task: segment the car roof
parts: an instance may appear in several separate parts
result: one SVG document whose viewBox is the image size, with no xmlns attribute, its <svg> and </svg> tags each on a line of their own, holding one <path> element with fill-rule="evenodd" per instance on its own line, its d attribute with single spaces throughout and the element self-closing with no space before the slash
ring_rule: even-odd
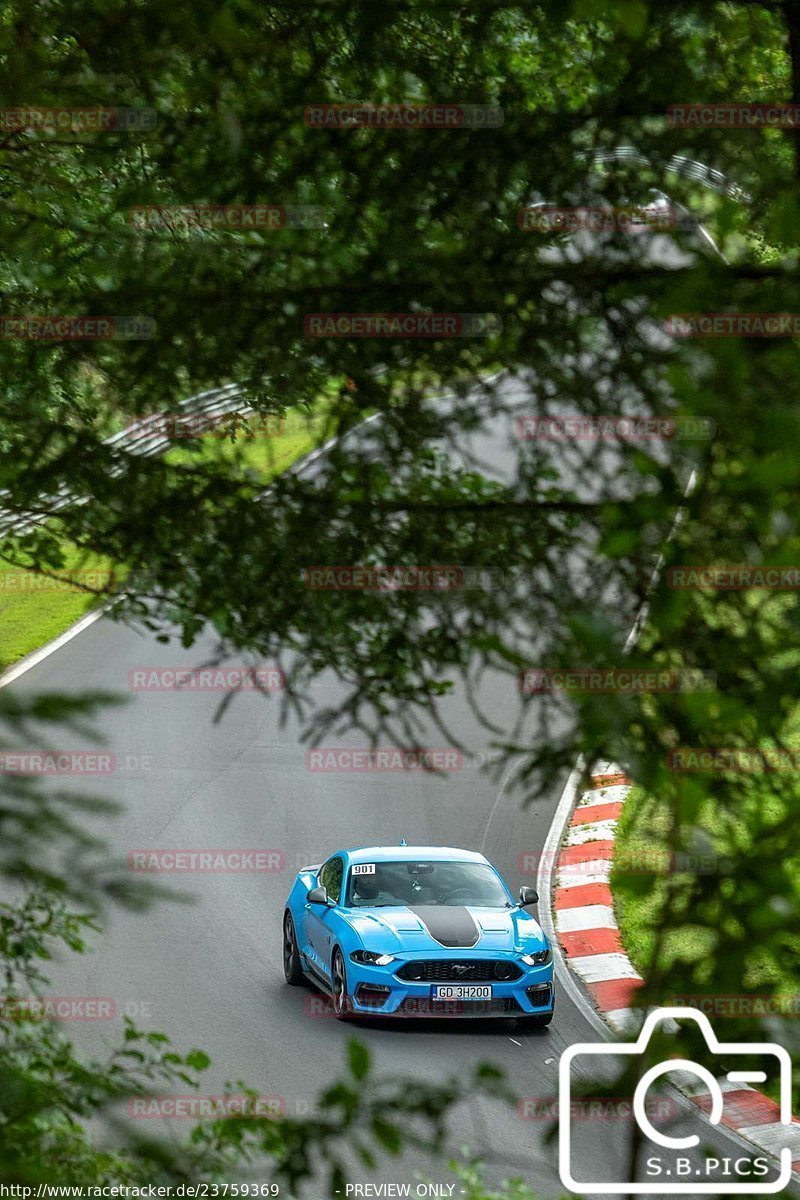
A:
<svg viewBox="0 0 800 1200">
<path fill-rule="evenodd" d="M 487 859 L 481 853 L 453 847 L 435 846 L 390 846 L 379 846 L 357 847 L 343 852 L 352 863 L 399 861 L 453 861 L 486 863 Z"/>
</svg>

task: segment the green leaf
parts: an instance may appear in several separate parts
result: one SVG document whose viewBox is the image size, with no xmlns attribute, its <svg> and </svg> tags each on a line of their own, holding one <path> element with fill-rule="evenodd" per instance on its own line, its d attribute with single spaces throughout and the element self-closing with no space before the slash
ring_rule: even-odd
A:
<svg viewBox="0 0 800 1200">
<path fill-rule="evenodd" d="M 376 1138 L 386 1150 L 393 1154 L 399 1153 L 403 1143 L 403 1137 L 399 1129 L 382 1118 L 375 1116 L 372 1121 L 372 1129 Z"/>
<path fill-rule="evenodd" d="M 211 1058 L 203 1051 L 198 1049 L 194 1049 L 186 1055 L 186 1064 L 196 1071 L 200 1072 L 206 1070 L 211 1064 Z"/>
<path fill-rule="evenodd" d="M 347 1048 L 348 1064 L 350 1072 L 356 1080 L 363 1080 L 368 1074 L 370 1067 L 370 1056 L 368 1051 L 364 1044 L 359 1042 L 354 1039 L 349 1039 Z"/>
</svg>

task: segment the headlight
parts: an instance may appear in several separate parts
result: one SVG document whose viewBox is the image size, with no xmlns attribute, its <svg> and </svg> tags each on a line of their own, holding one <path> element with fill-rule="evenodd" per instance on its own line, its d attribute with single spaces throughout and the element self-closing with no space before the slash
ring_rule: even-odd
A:
<svg viewBox="0 0 800 1200">
<path fill-rule="evenodd" d="M 521 960 L 529 966 L 537 966 L 544 965 L 550 962 L 552 957 L 551 948 L 549 945 L 543 950 L 529 954 L 523 955 Z"/>
<path fill-rule="evenodd" d="M 352 961 L 363 964 L 385 966 L 394 961 L 394 956 L 382 954 L 367 950 L 356 950 L 351 953 L 350 957 Z"/>
</svg>

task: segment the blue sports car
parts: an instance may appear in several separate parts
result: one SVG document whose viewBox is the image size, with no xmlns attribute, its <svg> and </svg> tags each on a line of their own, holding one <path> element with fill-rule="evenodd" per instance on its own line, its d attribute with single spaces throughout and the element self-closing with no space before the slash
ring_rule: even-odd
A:
<svg viewBox="0 0 800 1200">
<path fill-rule="evenodd" d="M 286 982 L 295 986 L 309 979 L 331 997 L 334 1014 L 341 1018 L 357 1016 L 417 1017 L 511 1017 L 539 1026 L 549 1025 L 555 1011 L 552 950 L 536 919 L 525 909 L 539 899 L 534 888 L 522 887 L 516 903 L 499 873 L 480 853 L 445 847 L 398 846 L 351 849 L 334 853 L 324 864 L 306 867 L 298 873 L 288 899 L 283 919 L 283 957 Z"/>
</svg>

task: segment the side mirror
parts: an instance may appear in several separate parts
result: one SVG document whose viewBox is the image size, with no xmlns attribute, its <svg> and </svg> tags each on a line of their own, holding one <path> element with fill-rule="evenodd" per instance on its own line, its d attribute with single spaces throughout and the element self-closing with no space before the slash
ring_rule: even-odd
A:
<svg viewBox="0 0 800 1200">
<path fill-rule="evenodd" d="M 519 892 L 519 902 L 522 907 L 538 903 L 539 897 L 537 890 L 532 887 L 528 887 L 522 886 Z"/>
<path fill-rule="evenodd" d="M 326 888 L 323 886 L 317 886 L 309 891 L 307 895 L 307 902 L 311 904 L 328 905 L 329 902 Z"/>
</svg>

